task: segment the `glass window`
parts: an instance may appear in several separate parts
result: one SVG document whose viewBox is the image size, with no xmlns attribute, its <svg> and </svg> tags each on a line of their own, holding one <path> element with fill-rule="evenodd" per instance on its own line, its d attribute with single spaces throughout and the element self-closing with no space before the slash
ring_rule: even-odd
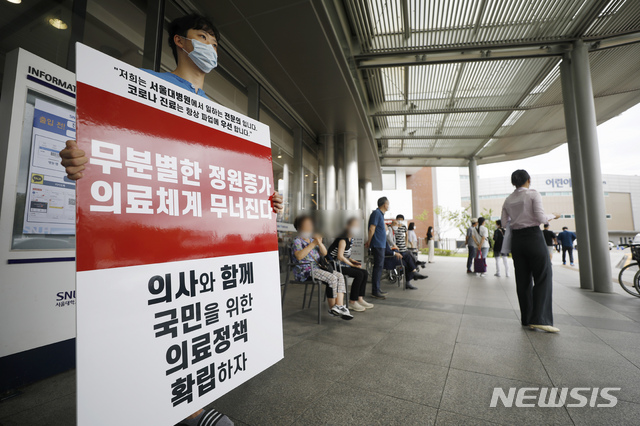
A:
<svg viewBox="0 0 640 426">
<path fill-rule="evenodd" d="M 396 173 L 395 171 L 383 170 L 382 173 L 382 182 L 383 190 L 395 190 L 396 188 Z"/>
<path fill-rule="evenodd" d="M 71 14 L 72 0 L 57 1 L 53 0 L 48 1 L 27 1 L 17 4 L 6 1 L 0 1 L 0 70 L 4 70 L 6 54 L 19 47 L 28 51 L 62 67 L 66 67 L 71 30 Z"/>
<path fill-rule="evenodd" d="M 87 5 L 87 10 L 83 43 L 106 54 L 136 67 L 142 67 L 144 42 L 144 33 L 146 22 L 145 12 L 129 0 L 88 0 Z"/>
<path fill-rule="evenodd" d="M 283 213 L 279 214 L 277 218 L 278 222 L 293 223 L 292 211 L 293 201 L 291 188 L 293 180 L 293 156 L 288 151 L 272 141 L 272 149 L 273 171 L 276 191 L 284 197 L 284 209 Z"/>
</svg>

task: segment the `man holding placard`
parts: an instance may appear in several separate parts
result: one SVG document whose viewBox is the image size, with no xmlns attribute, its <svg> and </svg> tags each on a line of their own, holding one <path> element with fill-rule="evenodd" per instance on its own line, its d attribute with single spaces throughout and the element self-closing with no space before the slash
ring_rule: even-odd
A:
<svg viewBox="0 0 640 426">
<path fill-rule="evenodd" d="M 217 50 L 219 35 L 217 31 L 210 21 L 203 17 L 198 15 L 190 15 L 177 19 L 170 24 L 169 31 L 170 36 L 169 43 L 173 51 L 174 57 L 177 63 L 176 69 L 170 73 L 160 73 L 149 70 L 143 70 L 150 74 L 194 94 L 208 99 L 203 89 L 205 75 L 217 66 Z M 111 170 L 108 166 L 105 170 L 104 159 L 88 158 L 84 150 L 80 149 L 75 141 L 67 141 L 67 148 L 59 153 L 62 158 L 61 163 L 65 168 L 69 178 L 75 180 L 81 179 L 84 175 L 88 163 L 102 166 L 103 172 Z M 199 426 L 210 426 L 217 425 L 221 426 L 232 424 L 230 420 L 222 414 L 213 410 L 206 411 L 199 410 L 182 421 L 180 424 Z M 239 197 L 240 203 L 235 217 L 240 217 L 244 218 L 244 214 L 253 218 L 264 217 L 264 209 L 262 206 L 262 201 L 245 197 L 246 207 L 243 204 L 243 198 Z M 179 191 L 161 187 L 158 191 L 158 195 L 163 197 L 160 199 L 167 201 L 174 190 L 176 195 L 175 200 L 167 203 L 162 212 L 176 216 L 180 214 L 178 207 L 179 201 L 178 202 Z M 198 162 L 190 162 L 186 162 L 180 161 L 181 166 L 180 170 L 183 174 L 187 172 L 189 179 L 185 180 L 185 176 L 183 176 L 183 181 L 190 185 L 198 184 L 197 179 L 199 174 L 198 169 Z M 102 190 L 105 194 L 110 190 L 113 194 L 117 184 L 120 189 L 119 183 L 113 183 L 113 189 L 109 186 L 100 186 L 94 191 L 96 183 L 102 184 L 105 182 L 93 182 L 91 189 L 94 200 L 102 201 Z M 192 211 L 194 216 L 202 217 L 203 214 L 200 206 L 201 200 L 195 197 L 188 197 L 188 205 L 182 213 Z M 127 167 L 127 176 L 132 176 L 131 172 L 135 176 L 151 179 L 145 175 L 144 171 L 152 166 L 137 164 L 131 168 Z M 276 214 L 282 211 L 282 199 L 280 195 L 274 192 L 270 198 L 271 207 Z M 231 215 L 233 216 L 233 197 L 229 197 L 230 202 L 228 208 L 224 208 L 220 205 L 212 206 L 211 211 L 216 213 L 218 218 L 222 217 L 223 212 L 232 211 Z M 156 102 L 157 97 L 152 97 L 151 90 L 147 90 L 145 81 L 145 90 L 140 87 L 135 88 L 135 93 L 138 97 Z M 250 194 L 256 194 L 258 185 L 251 185 L 251 175 L 255 181 L 257 176 L 245 173 L 245 190 Z M 175 90 L 176 98 L 185 101 L 188 106 L 191 103 L 195 108 L 199 105 L 203 111 L 201 116 L 203 121 L 206 121 L 204 110 L 201 103 L 192 99 L 187 101 L 187 96 L 182 95 Z M 92 140 L 92 155 L 105 149 L 111 149 L 112 144 L 105 143 L 100 141 Z M 160 95 L 172 93 L 172 89 L 159 86 L 155 82 L 155 87 Z M 188 112 L 190 117 L 198 117 L 199 113 L 194 108 L 192 113 L 190 112 L 191 108 L 187 106 L 181 109 Z M 159 280 L 153 282 L 149 281 L 149 290 L 160 288 Z M 231 273 L 226 264 L 222 269 L 222 278 Z M 221 189 L 215 185 L 220 185 L 220 179 L 215 179 L 210 182 L 214 189 Z M 104 212 L 104 206 L 95 206 L 91 205 L 91 211 L 99 211 Z M 267 177 L 259 176 L 257 177 L 263 180 L 263 188 L 269 188 Z M 163 101 L 163 96 L 160 96 L 162 106 L 171 106 L 171 100 Z M 176 354 L 173 345 L 167 353 L 167 361 L 171 355 Z M 135 82 L 139 87 L 143 80 L 141 76 L 135 76 Z M 215 166 L 218 174 L 222 168 L 222 180 L 224 180 L 224 168 Z M 129 73 L 124 78 L 134 82 L 133 74 Z M 213 272 L 211 272 L 210 291 L 213 291 Z M 219 203 L 221 195 L 212 195 L 212 204 L 215 197 Z M 209 124 L 213 123 L 217 124 L 217 119 L 209 117 Z M 233 114 L 230 122 L 239 123 L 240 118 L 235 119 Z M 146 188 L 138 185 L 127 185 L 128 190 L 132 187 L 139 188 Z M 128 157 L 130 152 L 139 153 L 128 147 L 126 152 Z M 138 208 L 141 210 L 144 205 L 138 198 Z M 232 126 L 226 126 L 224 121 L 222 121 L 222 127 L 230 130 Z M 137 158 L 127 158 L 129 160 L 136 160 L 141 161 L 139 154 Z M 123 165 L 114 163 L 110 167 L 120 167 Z M 128 93 L 131 94 L 134 90 L 130 84 Z M 127 72 L 120 69 L 120 77 Z M 211 107 L 207 106 L 206 111 L 211 114 Z M 127 192 L 127 200 L 130 200 L 131 192 Z M 150 305 L 160 299 L 149 300 Z M 156 318 L 160 315 L 170 311 L 156 313 Z M 235 171 L 234 179 L 237 174 L 243 175 L 240 171 Z M 182 193 L 187 195 L 196 194 L 184 191 Z M 251 269 L 251 274 L 247 275 L 253 280 L 253 273 Z M 154 83 L 150 83 L 149 89 L 153 89 Z M 171 109 L 181 111 L 179 104 L 178 107 Z M 242 129 L 243 135 L 250 132 Z M 160 171 L 158 171 L 158 180 L 162 180 L 160 177 Z M 188 312 L 193 316 L 196 314 L 190 310 Z M 184 258 L 194 258 L 193 254 Z M 245 313 L 245 305 L 243 300 L 242 305 Z M 124 165 L 129 166 L 130 161 L 127 161 Z M 249 184 L 246 183 L 247 176 L 249 176 Z M 232 184 L 229 176 L 229 188 Z M 119 211 L 113 210 L 109 210 L 115 213 L 119 213 Z M 236 296 L 236 305 L 240 303 Z M 132 214 L 136 212 L 132 207 L 131 209 Z M 199 377 L 202 370 L 198 370 L 198 377 Z M 185 307 L 196 310 L 189 305 Z M 140 189 L 137 193 L 133 193 L 140 196 Z M 247 125 L 247 127 L 255 127 L 255 125 Z M 182 311 L 184 320 L 184 305 Z M 154 325 L 154 331 L 159 326 Z M 212 115 L 215 117 L 215 108 Z M 192 282 L 194 281 L 192 269 Z M 218 348 L 216 345 L 216 353 L 218 353 Z M 237 321 L 232 326 L 238 325 Z M 100 144 L 96 149 L 96 143 Z M 129 207 L 125 210 L 129 213 Z M 199 278 L 202 281 L 203 274 Z M 171 282 L 167 281 L 167 287 Z M 155 334 L 157 338 L 160 332 Z M 226 112 L 225 117 L 230 115 Z M 124 263 L 133 265 L 135 263 Z M 222 283 L 231 282 L 227 280 Z M 154 213 L 152 210 L 147 213 Z M 185 279 L 180 275 L 181 280 Z M 229 169 L 229 174 L 233 171 Z M 246 208 L 246 212 L 241 211 Z M 235 264 L 230 267 L 235 268 Z M 181 282 L 181 292 L 183 283 Z M 246 333 L 244 338 L 246 343 Z M 112 265 L 107 267 L 116 267 Z M 194 286 L 192 285 L 192 294 Z M 206 323 L 209 324 L 209 318 Z M 246 319 L 244 325 L 246 328 Z M 176 391 L 174 387 L 174 396 Z M 260 193 L 263 192 L 261 187 Z M 82 270 L 78 267 L 78 271 Z M 184 327 L 188 327 L 185 323 Z M 209 304 L 208 307 L 214 304 Z M 235 278 L 235 271 L 233 275 Z"/>
</svg>

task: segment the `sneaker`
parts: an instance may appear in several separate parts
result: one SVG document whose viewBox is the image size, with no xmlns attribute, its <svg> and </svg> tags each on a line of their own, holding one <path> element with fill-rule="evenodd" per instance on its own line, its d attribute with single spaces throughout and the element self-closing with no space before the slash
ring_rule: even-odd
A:
<svg viewBox="0 0 640 426">
<path fill-rule="evenodd" d="M 359 304 L 365 308 L 367 309 L 371 309 L 374 308 L 374 305 L 363 300 L 364 301 L 358 301 L 358 305 Z"/>
<path fill-rule="evenodd" d="M 563 262 L 563 265 L 566 265 L 566 262 Z"/>
<path fill-rule="evenodd" d="M 357 301 L 350 301 L 349 304 L 349 309 L 353 311 L 360 312 L 362 312 L 366 310 L 367 309 L 363 306 Z"/>
<path fill-rule="evenodd" d="M 343 320 L 349 320 L 353 319 L 353 315 L 349 312 L 349 309 L 342 305 L 338 307 L 339 310 L 341 315 L 340 315 Z"/>
<path fill-rule="evenodd" d="M 487 274 L 486 273 L 482 273 L 481 272 L 480 277 L 486 277 Z"/>
<path fill-rule="evenodd" d="M 376 299 L 383 300 L 387 299 L 386 298 L 384 295 L 380 294 L 373 294 L 370 296 Z"/>
<path fill-rule="evenodd" d="M 334 305 L 329 311 L 330 314 L 334 316 L 341 316 L 341 312 L 339 308 L 339 305 Z"/>
<path fill-rule="evenodd" d="M 510 274 L 508 273 L 507 272 L 505 276 L 508 278 L 510 277 Z"/>
<path fill-rule="evenodd" d="M 467 274 L 472 274 L 473 272 L 471 270 L 467 270 Z"/>
<path fill-rule="evenodd" d="M 574 263 L 571 263 L 570 266 L 573 266 L 571 267 L 575 266 Z"/>
<path fill-rule="evenodd" d="M 500 277 L 502 276 L 498 273 L 497 273 L 495 274 L 494 275 L 494 276 L 499 277 Z"/>
<path fill-rule="evenodd" d="M 379 291 L 379 295 L 385 296 L 389 293 L 384 291 Z"/>
</svg>

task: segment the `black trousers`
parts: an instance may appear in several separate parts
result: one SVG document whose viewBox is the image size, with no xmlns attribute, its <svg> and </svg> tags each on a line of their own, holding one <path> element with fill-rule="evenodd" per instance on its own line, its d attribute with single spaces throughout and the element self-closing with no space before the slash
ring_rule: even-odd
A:
<svg viewBox="0 0 640 426">
<path fill-rule="evenodd" d="M 570 263 L 572 264 L 574 263 L 573 252 L 573 247 L 571 246 L 563 246 L 562 249 L 562 259 L 563 263 L 566 263 L 566 255 L 567 251 L 569 253 Z"/>
<path fill-rule="evenodd" d="M 366 285 L 368 278 L 368 273 L 366 269 L 343 266 L 342 268 L 342 272 L 344 276 L 354 278 L 351 288 L 350 293 L 350 301 L 357 301 L 359 297 L 364 297 L 366 289 Z"/>
<path fill-rule="evenodd" d="M 547 247 L 541 230 L 537 227 L 513 230 L 512 237 L 512 255 L 514 264 L 517 292 L 521 313 L 521 325 L 553 325 L 552 306 L 552 269 Z"/>
</svg>

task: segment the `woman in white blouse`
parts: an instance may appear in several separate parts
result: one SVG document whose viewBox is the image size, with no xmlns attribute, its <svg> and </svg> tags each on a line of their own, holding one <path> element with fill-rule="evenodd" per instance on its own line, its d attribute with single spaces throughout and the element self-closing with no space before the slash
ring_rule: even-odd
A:
<svg viewBox="0 0 640 426">
<path fill-rule="evenodd" d="M 517 292 L 521 313 L 521 325 L 549 332 L 559 332 L 559 328 L 553 327 L 552 302 L 552 270 L 547 247 L 539 224 L 546 224 L 549 220 L 558 218 L 558 215 L 547 215 L 544 211 L 540 194 L 530 187 L 531 182 L 529 174 L 524 170 L 516 170 L 511 177 L 511 182 L 517 188 L 505 201 L 502 208 L 501 221 L 504 224 L 510 223 L 512 233 L 511 242 L 511 250 L 514 264 Z"/>
</svg>

